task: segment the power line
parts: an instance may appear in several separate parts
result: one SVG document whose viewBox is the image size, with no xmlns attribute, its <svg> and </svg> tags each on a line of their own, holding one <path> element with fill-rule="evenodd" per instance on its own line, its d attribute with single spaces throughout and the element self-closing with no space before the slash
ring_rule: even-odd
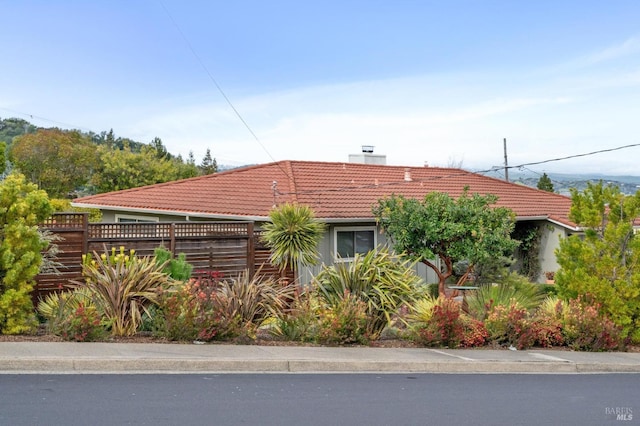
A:
<svg viewBox="0 0 640 426">
<path fill-rule="evenodd" d="M 551 162 L 553 162 L 576 158 L 588 156 L 602 153 L 615 151 L 633 147 L 637 147 L 640 146 L 640 143 L 636 143 L 622 146 L 614 148 L 599 150 L 581 154 L 577 154 L 568 156 L 544 160 L 535 162 L 525 163 L 515 166 L 510 166 L 507 168 L 518 168 L 528 166 L 544 164 Z"/>
<path fill-rule="evenodd" d="M 2 107 L 0 109 L 6 111 L 26 117 L 28 117 L 31 119 L 36 119 L 56 124 L 64 126 L 67 128 L 82 130 L 86 131 L 91 132 L 91 130 L 87 128 L 53 120 L 49 119 L 39 116 L 10 109 Z"/>
<path fill-rule="evenodd" d="M 278 163 L 267 149 L 234 105 L 224 91 L 208 68 L 204 63 L 193 47 L 189 40 L 162 1 L 158 1 L 178 32 L 192 54 L 203 69 L 215 87 L 219 92 L 237 117 L 264 151 L 274 163 Z M 290 179 L 291 179 L 286 170 L 279 166 L 285 175 Z"/>
<path fill-rule="evenodd" d="M 346 192 L 355 190 L 404 185 L 409 183 L 424 182 L 456 177 L 466 175 L 470 173 L 481 174 L 500 171 L 495 166 L 489 169 L 474 171 L 464 171 L 438 176 L 434 176 L 422 179 L 412 179 L 411 181 L 401 180 L 383 183 L 376 183 L 361 185 L 325 189 L 289 192 L 278 192 L 279 195 L 307 195 L 336 192 Z M 614 151 L 640 146 L 640 143 L 636 144 L 631 144 L 618 147 L 562 157 L 555 158 L 534 162 L 521 164 L 507 167 L 511 169 L 524 168 L 530 165 L 535 165 L 581 157 Z"/>
</svg>

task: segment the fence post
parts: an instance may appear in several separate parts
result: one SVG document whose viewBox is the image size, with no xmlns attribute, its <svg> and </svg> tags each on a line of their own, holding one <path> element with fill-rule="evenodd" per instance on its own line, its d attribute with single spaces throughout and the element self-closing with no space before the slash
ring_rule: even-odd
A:
<svg viewBox="0 0 640 426">
<path fill-rule="evenodd" d="M 89 224 L 89 217 L 88 213 L 84 213 L 82 216 L 82 252 L 83 254 L 87 254 L 89 245 L 88 246 L 89 230 L 88 232 Z"/>
<path fill-rule="evenodd" d="M 175 222 L 171 222 L 170 227 L 170 251 L 172 255 L 174 259 L 176 255 L 175 250 L 176 252 L 176 235 L 175 230 L 176 224 Z"/>
<path fill-rule="evenodd" d="M 250 278 L 253 277 L 255 273 L 255 265 L 256 261 L 255 256 L 255 245 L 254 222 L 247 223 L 247 265 Z"/>
</svg>

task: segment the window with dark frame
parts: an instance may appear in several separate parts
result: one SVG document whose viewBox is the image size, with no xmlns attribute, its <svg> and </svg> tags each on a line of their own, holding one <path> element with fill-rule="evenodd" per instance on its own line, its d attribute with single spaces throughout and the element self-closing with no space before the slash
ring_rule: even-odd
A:
<svg viewBox="0 0 640 426">
<path fill-rule="evenodd" d="M 338 258 L 353 258 L 357 254 L 365 254 L 375 248 L 375 235 L 373 230 L 347 230 L 343 231 L 336 231 L 336 250 Z"/>
</svg>

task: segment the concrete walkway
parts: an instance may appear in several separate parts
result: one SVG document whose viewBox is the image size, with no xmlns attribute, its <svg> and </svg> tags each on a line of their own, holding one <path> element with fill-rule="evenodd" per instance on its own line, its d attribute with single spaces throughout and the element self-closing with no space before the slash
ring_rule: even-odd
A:
<svg viewBox="0 0 640 426">
<path fill-rule="evenodd" d="M 209 344 L 167 344 L 39 342 L 1 342 L 0 347 L 0 374 L 15 373 L 200 373 L 327 373 L 331 372 L 398 373 L 581 373 L 640 372 L 640 353 L 611 352 L 607 353 L 592 353 L 551 350 L 525 350 L 521 351 L 474 349 L 459 350 L 415 348 L 321 347 L 269 346 Z"/>
</svg>

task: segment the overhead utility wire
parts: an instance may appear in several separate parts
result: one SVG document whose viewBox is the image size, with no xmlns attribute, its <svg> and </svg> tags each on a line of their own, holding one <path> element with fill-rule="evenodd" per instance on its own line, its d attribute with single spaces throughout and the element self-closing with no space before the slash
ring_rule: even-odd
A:
<svg viewBox="0 0 640 426">
<path fill-rule="evenodd" d="M 614 148 L 606 149 L 585 153 L 556 158 L 539 161 L 535 162 L 525 163 L 519 165 L 513 166 L 509 166 L 506 168 L 518 168 L 522 167 L 542 164 L 570 159 L 608 152 L 620 150 L 628 148 L 640 146 L 640 142 L 635 144 L 631 144 Z"/>
<path fill-rule="evenodd" d="M 159 2 L 187 46 L 207 75 L 211 81 L 238 118 L 249 132 L 255 140 L 274 163 L 277 162 L 245 120 L 226 94 L 215 78 L 209 70 L 195 50 L 192 45 L 162 1 Z M 286 170 L 279 166 L 286 176 L 291 179 Z"/>
<path fill-rule="evenodd" d="M 278 192 L 278 195 L 305 195 L 335 192 L 346 192 L 359 189 L 365 189 L 389 186 L 397 186 L 409 183 L 418 183 L 466 175 L 470 173 L 480 174 L 492 172 L 497 169 L 494 168 L 484 170 L 457 172 L 446 175 L 436 176 L 420 179 L 413 179 L 410 181 L 401 180 L 392 182 L 367 184 L 363 185 L 341 187 L 325 189 L 290 192 Z M 507 167 L 511 168 L 519 168 L 531 165 L 535 165 L 581 157 L 630 148 L 640 146 L 640 143 L 590 152 L 588 153 L 578 154 L 539 161 L 537 162 L 525 163 Z"/>
<path fill-rule="evenodd" d="M 2 107 L 0 109 L 6 111 L 23 116 L 28 117 L 31 119 L 36 119 L 64 126 L 68 128 L 88 131 L 90 132 L 91 130 L 87 128 L 57 121 L 49 119 L 39 116 L 18 111 Z"/>
</svg>

